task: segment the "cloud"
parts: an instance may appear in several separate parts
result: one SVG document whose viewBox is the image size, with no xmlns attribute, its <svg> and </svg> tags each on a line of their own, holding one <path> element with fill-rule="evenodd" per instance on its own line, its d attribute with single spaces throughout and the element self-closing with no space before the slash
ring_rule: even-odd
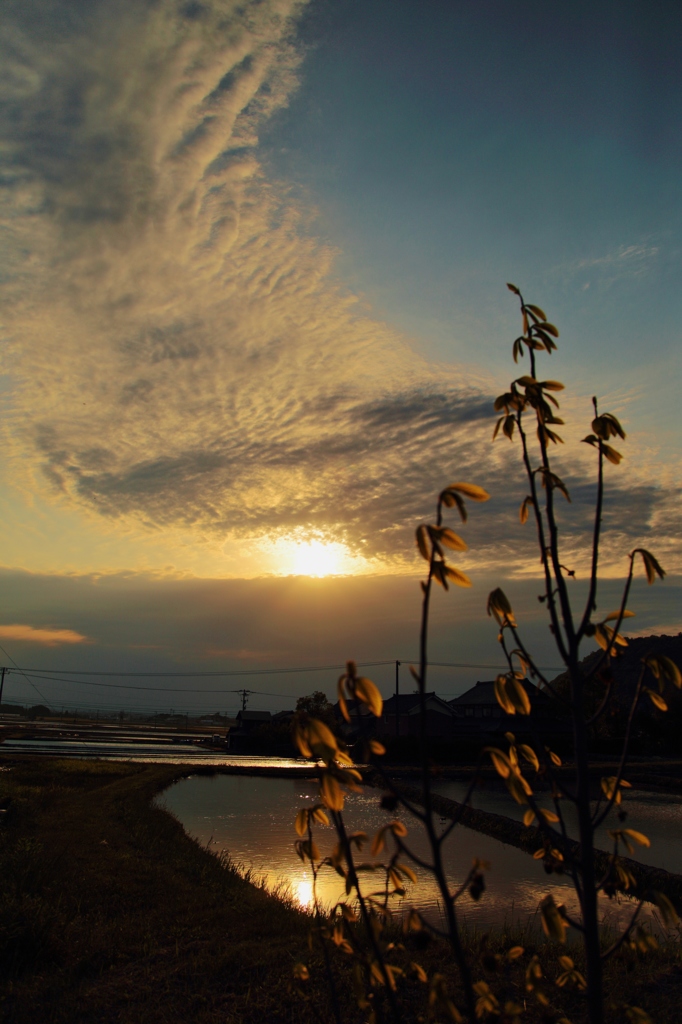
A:
<svg viewBox="0 0 682 1024">
<path fill-rule="evenodd" d="M 647 237 L 642 239 L 618 246 L 608 252 L 593 256 L 581 258 L 553 268 L 551 272 L 553 276 L 566 279 L 572 283 L 576 281 L 582 282 L 582 289 L 587 290 L 594 282 L 600 289 L 608 289 L 617 282 L 641 277 L 653 271 L 668 255 L 659 240 Z"/>
<path fill-rule="evenodd" d="M 1 83 L 4 168 L 1 228 L 6 242 L 1 272 L 5 289 L 4 356 L 13 391 L 2 421 L 14 481 L 95 517 L 154 530 L 190 529 L 199 540 L 241 543 L 305 531 L 342 538 L 355 553 L 412 566 L 412 532 L 419 518 L 430 514 L 437 491 L 450 479 L 470 479 L 486 485 L 497 498 L 470 526 L 479 561 L 524 565 L 530 549 L 527 536 L 507 529 L 525 492 L 511 481 L 509 446 L 490 447 L 490 406 L 497 387 L 488 372 L 428 363 L 413 352 L 399 333 L 373 317 L 330 273 L 336 253 L 309 232 L 310 212 L 294 203 L 285 184 L 267 180 L 258 162 L 258 128 L 295 90 L 300 57 L 294 22 L 303 5 L 290 0 L 146 3 L 139 0 L 35 0 L 30 4 L 7 0 L 1 44 L 5 70 Z M 572 532 L 584 539 L 589 521 L 588 502 L 580 500 L 585 461 L 576 456 L 569 465 L 579 489 L 569 512 Z M 641 486 L 632 499 L 638 512 L 626 524 L 647 523 L 662 501 L 656 488 Z"/>
<path fill-rule="evenodd" d="M 77 644 L 89 642 L 87 637 L 71 629 L 53 628 L 37 628 L 23 624 L 13 624 L 9 625 L 0 625 L 0 635 L 2 639 L 41 644 L 49 647 L 65 644 Z"/>
</svg>

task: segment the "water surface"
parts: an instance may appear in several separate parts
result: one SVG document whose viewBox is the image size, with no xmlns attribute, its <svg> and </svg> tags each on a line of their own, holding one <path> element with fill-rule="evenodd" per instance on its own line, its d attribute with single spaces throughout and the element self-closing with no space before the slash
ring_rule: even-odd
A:
<svg viewBox="0 0 682 1024">
<path fill-rule="evenodd" d="M 301 863 L 295 852 L 294 818 L 298 809 L 317 801 L 316 780 L 220 775 L 185 778 L 167 790 L 158 802 L 177 817 L 190 835 L 213 851 L 227 853 L 233 861 L 263 877 L 272 889 L 283 882 L 302 906 L 312 907 L 313 881 L 310 865 Z M 518 849 L 459 825 L 447 841 L 445 861 L 449 879 L 454 887 L 465 877 L 475 856 L 490 863 L 486 892 L 477 903 L 466 893 L 461 900 L 460 911 L 470 926 L 484 928 L 514 921 L 524 924 L 536 913 L 539 901 L 550 891 L 574 913 L 578 911 L 572 887 L 562 876 L 546 876 L 542 864 Z M 647 863 L 660 863 L 676 871 L 680 862 L 670 855 L 674 844 L 670 821 L 680 835 L 680 816 L 676 807 L 664 799 L 658 804 L 646 794 L 637 794 L 631 805 L 642 806 L 649 816 L 648 831 L 658 828 Z M 393 817 L 379 807 L 380 793 L 368 787 L 362 793 L 350 796 L 345 813 L 348 831 L 361 830 L 372 835 Z M 395 901 L 397 913 L 413 905 L 436 922 L 440 917 L 439 893 L 430 874 L 414 866 L 419 882 L 409 886 L 405 899 Z M 324 868 L 318 884 L 318 898 L 329 908 L 344 897 L 343 881 L 329 868 Z M 628 919 L 634 904 L 624 896 L 611 900 L 602 898 L 602 918 L 615 925 Z M 501 793 L 479 793 L 475 805 L 487 810 L 519 816 L 510 800 Z M 409 832 L 407 841 L 417 855 L 426 860 L 429 850 L 418 828 L 406 820 Z M 331 852 L 336 840 L 332 829 L 319 826 L 315 835 L 323 855 Z M 465 790 L 456 783 L 442 783 L 439 790 L 456 799 Z M 367 875 L 368 890 L 379 886 L 379 874 Z M 632 814 L 632 826 L 646 831 L 641 820 Z M 371 860 L 366 847 L 360 859 Z M 666 845 L 660 840 L 668 829 Z"/>
</svg>

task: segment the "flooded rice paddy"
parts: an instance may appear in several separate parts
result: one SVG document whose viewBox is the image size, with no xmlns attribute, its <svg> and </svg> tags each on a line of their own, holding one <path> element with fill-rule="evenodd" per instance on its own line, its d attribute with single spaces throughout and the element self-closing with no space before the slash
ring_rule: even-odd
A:
<svg viewBox="0 0 682 1024">
<path fill-rule="evenodd" d="M 233 862 L 261 877 L 272 890 L 282 885 L 302 907 L 313 907 L 313 878 L 309 864 L 302 864 L 295 852 L 294 816 L 300 807 L 315 803 L 317 787 L 314 780 L 218 775 L 185 778 L 163 793 L 157 802 L 176 816 L 190 835 L 214 852 L 227 854 Z M 578 910 L 571 884 L 562 876 L 546 876 L 542 864 L 523 852 L 476 831 L 458 825 L 446 843 L 446 868 L 453 887 L 465 877 L 475 857 L 487 861 L 486 890 L 478 903 L 467 894 L 461 898 L 460 910 L 469 926 L 482 929 L 514 922 L 524 925 L 533 920 L 540 900 L 550 891 L 574 913 Z M 628 824 L 651 837 L 651 849 L 641 849 L 641 861 L 676 872 L 681 870 L 682 809 L 679 798 L 633 791 L 627 804 L 630 814 Z M 353 795 L 348 799 L 345 814 L 348 831 L 362 830 L 371 836 L 393 817 L 379 807 L 380 792 L 367 786 L 362 794 Z M 439 894 L 430 874 L 416 866 L 417 885 L 410 884 L 405 898 L 395 900 L 394 910 L 398 913 L 413 905 L 436 923 L 441 916 Z M 517 818 L 523 813 L 503 792 L 491 789 L 476 793 L 473 806 Z M 323 868 L 318 880 L 317 893 L 320 902 L 329 908 L 344 897 L 343 881 L 331 868 Z M 603 898 L 601 908 L 603 919 L 615 926 L 628 919 L 634 904 L 624 896 L 611 900 Z M 428 860 L 428 847 L 417 826 L 404 819 L 409 831 L 407 841 L 417 856 Z M 319 826 L 315 837 L 324 856 L 331 851 L 335 841 L 333 829 Z M 442 794 L 456 800 L 464 796 L 463 784 L 443 781 L 435 787 Z M 379 874 L 367 874 L 368 891 L 381 886 Z M 361 859 L 371 860 L 366 847 Z M 609 845 L 605 832 L 603 848 Z"/>
</svg>

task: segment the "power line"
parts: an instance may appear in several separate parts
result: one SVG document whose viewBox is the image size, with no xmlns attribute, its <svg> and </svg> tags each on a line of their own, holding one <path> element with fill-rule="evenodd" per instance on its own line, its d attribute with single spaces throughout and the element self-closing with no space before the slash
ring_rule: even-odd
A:
<svg viewBox="0 0 682 1024">
<path fill-rule="evenodd" d="M 22 674 L 30 674 L 38 679 L 56 676 L 87 676 L 129 678 L 205 678 L 292 674 L 308 672 L 341 671 L 345 670 L 346 665 L 306 666 L 285 668 L 230 670 L 222 671 L 154 672 L 84 670 L 64 670 L 48 668 L 32 668 L 20 669 L 13 663 Z M 506 667 L 500 664 L 465 662 L 448 663 L 428 662 L 428 668 L 484 669 L 492 671 L 498 671 Z M 361 662 L 358 666 L 365 668 L 395 665 L 395 658 L 389 661 Z M 566 666 L 538 665 L 537 668 L 546 671 L 564 671 Z M 193 691 L 191 692 L 239 692 L 237 691 Z M 404 664 L 409 664 L 410 659 L 398 659 Z M 72 679 L 63 681 L 78 682 Z M 90 683 L 89 685 L 108 685 Z"/>
<path fill-rule="evenodd" d="M 47 700 L 42 694 L 36 685 L 31 681 L 23 670 L 18 666 L 16 662 L 0 644 L 0 649 L 13 664 L 15 668 L 26 680 L 38 694 L 48 707 L 50 706 Z"/>
<path fill-rule="evenodd" d="M 155 672 L 80 670 L 68 670 L 32 668 L 27 668 L 21 671 L 34 674 L 49 673 L 56 675 L 92 675 L 100 677 L 114 676 L 121 677 L 151 678 L 153 677 L 170 678 L 228 677 L 235 676 L 293 674 L 307 672 L 332 671 L 343 671 L 346 667 L 345 663 L 341 665 L 311 666 L 286 668 L 187 672 Z M 393 659 L 389 661 L 364 662 L 356 663 L 362 667 L 375 667 L 395 664 Z"/>
<path fill-rule="evenodd" d="M 212 689 L 208 690 L 192 688 L 158 687 L 141 686 L 131 684 L 101 683 L 88 680 L 72 679 L 64 676 L 60 677 L 48 675 L 34 675 L 38 680 L 89 686 L 106 689 L 112 688 L 160 693 L 173 693 L 214 694 L 219 695 L 227 693 L 236 693 L 241 694 L 243 690 L 231 689 Z M 276 693 L 271 693 L 263 691 L 249 691 L 261 695 L 277 697 L 285 697 L 289 699 L 296 699 L 296 695 Z M 33 674 L 34 670 L 26 670 L 21 673 L 30 681 L 29 676 Z"/>
</svg>

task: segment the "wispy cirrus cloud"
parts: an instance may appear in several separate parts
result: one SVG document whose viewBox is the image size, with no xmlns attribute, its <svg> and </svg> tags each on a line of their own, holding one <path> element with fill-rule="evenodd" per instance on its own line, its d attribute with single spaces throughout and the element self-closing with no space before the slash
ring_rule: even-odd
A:
<svg viewBox="0 0 682 1024">
<path fill-rule="evenodd" d="M 152 530 L 189 529 L 199 538 L 241 538 L 309 531 L 342 537 L 355 552 L 410 562 L 414 520 L 429 514 L 435 492 L 450 479 L 475 479 L 497 496 L 471 533 L 481 560 L 523 564 L 527 557 L 527 537 L 507 526 L 525 492 L 509 482 L 509 447 L 490 447 L 490 406 L 496 388 L 488 373 L 428 363 L 413 352 L 398 331 L 372 317 L 330 274 L 335 253 L 308 231 L 308 212 L 291 201 L 286 185 L 266 180 L 258 161 L 258 128 L 295 90 L 300 59 L 294 22 L 303 5 L 291 0 L 194 3 L 7 1 L 1 42 L 5 71 L 0 87 L 5 153 L 1 226 L 7 243 L 2 271 L 6 288 L 5 367 L 14 384 L 4 422 L 15 478 L 49 491 L 55 499 L 111 521 L 140 523 Z M 590 516 L 583 460 L 576 456 L 570 466 L 578 486 L 567 524 L 577 539 L 585 538 Z M 662 498 L 655 487 L 641 485 L 626 530 L 649 523 Z"/>
</svg>

